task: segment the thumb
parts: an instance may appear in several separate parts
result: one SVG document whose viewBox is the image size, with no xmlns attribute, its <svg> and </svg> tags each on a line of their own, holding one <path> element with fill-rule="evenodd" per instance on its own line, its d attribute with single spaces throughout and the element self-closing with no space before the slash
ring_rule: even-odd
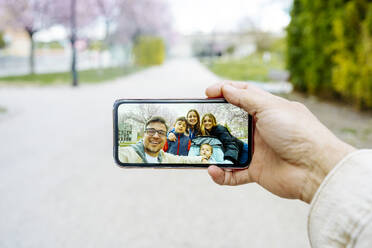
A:
<svg viewBox="0 0 372 248">
<path fill-rule="evenodd" d="M 220 185 L 224 185 L 225 177 L 225 171 L 222 169 L 216 166 L 213 165 L 208 167 L 208 172 L 214 182 Z"/>
<path fill-rule="evenodd" d="M 232 104 L 242 108 L 250 114 L 253 115 L 261 111 L 269 105 L 272 104 L 272 101 L 275 96 L 269 93 L 254 86 L 248 84 L 243 88 L 237 88 L 230 84 L 224 84 L 222 87 L 222 94 L 225 99 Z"/>
<path fill-rule="evenodd" d="M 229 170 L 225 170 L 221 168 L 214 165 L 212 165 L 208 167 L 208 172 L 214 182 L 220 185 L 228 185 L 232 186 L 244 184 L 253 182 L 253 181 L 249 173 L 248 169 L 244 169 L 240 170 L 239 169 L 230 171 Z"/>
</svg>

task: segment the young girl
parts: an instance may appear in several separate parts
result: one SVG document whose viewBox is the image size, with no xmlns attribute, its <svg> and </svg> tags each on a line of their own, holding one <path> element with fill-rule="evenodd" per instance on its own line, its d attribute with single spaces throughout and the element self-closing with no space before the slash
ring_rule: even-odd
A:
<svg viewBox="0 0 372 248">
<path fill-rule="evenodd" d="M 200 118 L 199 114 L 196 109 L 192 109 L 190 110 L 189 110 L 186 116 L 187 122 L 187 129 L 191 140 L 196 137 L 196 136 L 201 135 L 200 126 Z"/>
<path fill-rule="evenodd" d="M 186 117 L 187 121 L 187 126 L 186 130 L 189 136 L 190 140 L 191 140 L 197 136 L 201 135 L 200 124 L 200 117 L 198 112 L 194 109 L 190 109 L 187 113 Z M 173 134 L 174 130 L 173 128 L 169 133 L 168 138 L 171 141 L 176 141 L 176 136 Z"/>
<path fill-rule="evenodd" d="M 201 125 L 201 131 L 202 135 L 215 136 L 220 140 L 223 145 L 224 149 L 224 159 L 233 162 L 234 164 L 238 163 L 243 164 L 245 163 L 248 157 L 248 145 L 243 142 L 235 137 L 231 135 L 227 128 L 223 126 L 218 124 L 214 115 L 210 113 L 206 113 L 202 118 Z"/>
</svg>

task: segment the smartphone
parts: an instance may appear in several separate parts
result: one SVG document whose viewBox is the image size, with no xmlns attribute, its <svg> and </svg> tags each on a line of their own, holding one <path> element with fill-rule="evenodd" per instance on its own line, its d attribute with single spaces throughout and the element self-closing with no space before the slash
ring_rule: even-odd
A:
<svg viewBox="0 0 372 248">
<path fill-rule="evenodd" d="M 113 149 L 115 163 L 124 168 L 206 168 L 213 164 L 223 168 L 238 169 L 247 168 L 251 162 L 253 146 L 253 131 L 252 117 L 248 113 L 220 98 L 221 99 L 123 99 L 115 101 L 113 108 Z"/>
</svg>

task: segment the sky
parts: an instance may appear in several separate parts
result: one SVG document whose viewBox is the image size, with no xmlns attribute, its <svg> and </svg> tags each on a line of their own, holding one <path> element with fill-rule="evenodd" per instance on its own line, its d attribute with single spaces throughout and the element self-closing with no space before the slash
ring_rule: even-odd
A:
<svg viewBox="0 0 372 248">
<path fill-rule="evenodd" d="M 188 34 L 196 32 L 231 31 L 236 31 L 245 20 L 249 20 L 257 27 L 266 31 L 281 32 L 288 24 L 290 20 L 289 11 L 293 0 L 185 0 L 166 0 L 169 2 L 171 11 L 174 19 L 174 26 L 175 30 L 183 34 Z"/>
</svg>

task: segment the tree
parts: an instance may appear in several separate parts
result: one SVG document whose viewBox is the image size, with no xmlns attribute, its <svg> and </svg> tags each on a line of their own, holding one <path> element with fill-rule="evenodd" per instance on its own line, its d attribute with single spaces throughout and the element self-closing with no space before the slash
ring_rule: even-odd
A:
<svg viewBox="0 0 372 248">
<path fill-rule="evenodd" d="M 34 74 L 35 70 L 35 57 L 34 53 L 35 49 L 34 38 L 34 34 L 39 31 L 46 28 L 51 26 L 53 23 L 50 16 L 51 10 L 51 0 L 20 0 L 16 1 L 12 0 L 0 0 L 0 7 L 6 15 L 5 18 L 5 23 L 11 27 L 17 29 L 21 29 L 25 31 L 28 35 L 30 40 L 30 49 L 29 58 L 30 74 Z"/>
<path fill-rule="evenodd" d="M 230 104 L 196 104 L 196 108 L 201 116 L 200 117 L 207 113 L 212 113 L 216 118 L 218 124 L 231 126 L 232 130 L 236 130 L 241 128 L 247 131 L 248 129 L 247 125 L 248 121 L 248 115 L 246 112 L 239 108 Z"/>
<path fill-rule="evenodd" d="M 304 25 L 304 18 L 302 18 L 302 13 L 304 12 L 304 8 L 303 3 L 299 0 L 294 0 L 294 2 L 291 11 L 291 21 L 287 29 L 287 62 L 286 60 L 287 67 L 290 71 L 291 75 L 291 80 L 297 90 L 298 89 L 306 92 L 307 86 L 303 77 L 306 67 L 304 64 L 303 54 L 305 49 L 303 45 L 304 37 L 305 35 L 304 28 L 301 28 L 301 25 Z"/>
<path fill-rule="evenodd" d="M 372 62 L 370 58 L 372 42 L 372 3 L 367 0 L 295 0 L 291 13 L 292 19 L 287 31 L 288 36 L 287 65 L 291 75 L 291 80 L 296 88 L 312 94 L 319 94 L 329 96 L 335 96 L 354 103 L 358 108 L 372 108 Z"/>
<path fill-rule="evenodd" d="M 163 117 L 166 121 L 168 125 L 172 125 L 177 117 L 174 112 L 170 110 L 164 104 L 164 106 L 157 104 L 137 104 L 135 105 L 122 105 L 123 107 L 119 107 L 119 122 L 125 122 L 125 120 L 131 120 L 137 123 L 141 126 L 144 126 L 146 122 L 150 119 L 155 116 L 159 116 Z"/>
<path fill-rule="evenodd" d="M 155 36 L 159 36 L 165 39 L 170 39 L 172 35 L 171 22 L 171 17 L 168 6 L 164 0 L 128 0 L 120 2 L 120 13 L 118 18 L 115 36 L 116 40 L 120 42 L 136 42 L 139 37 L 144 35 Z"/>
<path fill-rule="evenodd" d="M 98 16 L 97 12 L 95 8 L 90 8 L 95 4 L 94 0 L 87 0 L 83 1 L 73 0 L 66 1 L 53 1 L 53 12 L 52 16 L 55 23 L 58 23 L 63 25 L 70 30 L 70 36 L 69 38 L 71 46 L 72 52 L 71 63 L 72 85 L 77 87 L 78 81 L 77 64 L 78 56 L 76 48 L 76 42 L 79 37 L 79 29 L 88 25 L 96 20 Z"/>
<path fill-rule="evenodd" d="M 99 47 L 100 57 L 104 49 L 110 47 L 110 41 L 111 29 L 112 25 L 117 19 L 120 13 L 120 11 L 118 7 L 123 5 L 124 4 L 126 0 L 95 0 L 95 2 L 97 10 L 99 17 L 103 19 L 104 23 L 104 28 L 105 28 L 103 41 Z M 101 66 L 101 60 L 99 63 L 100 63 Z"/>
</svg>

